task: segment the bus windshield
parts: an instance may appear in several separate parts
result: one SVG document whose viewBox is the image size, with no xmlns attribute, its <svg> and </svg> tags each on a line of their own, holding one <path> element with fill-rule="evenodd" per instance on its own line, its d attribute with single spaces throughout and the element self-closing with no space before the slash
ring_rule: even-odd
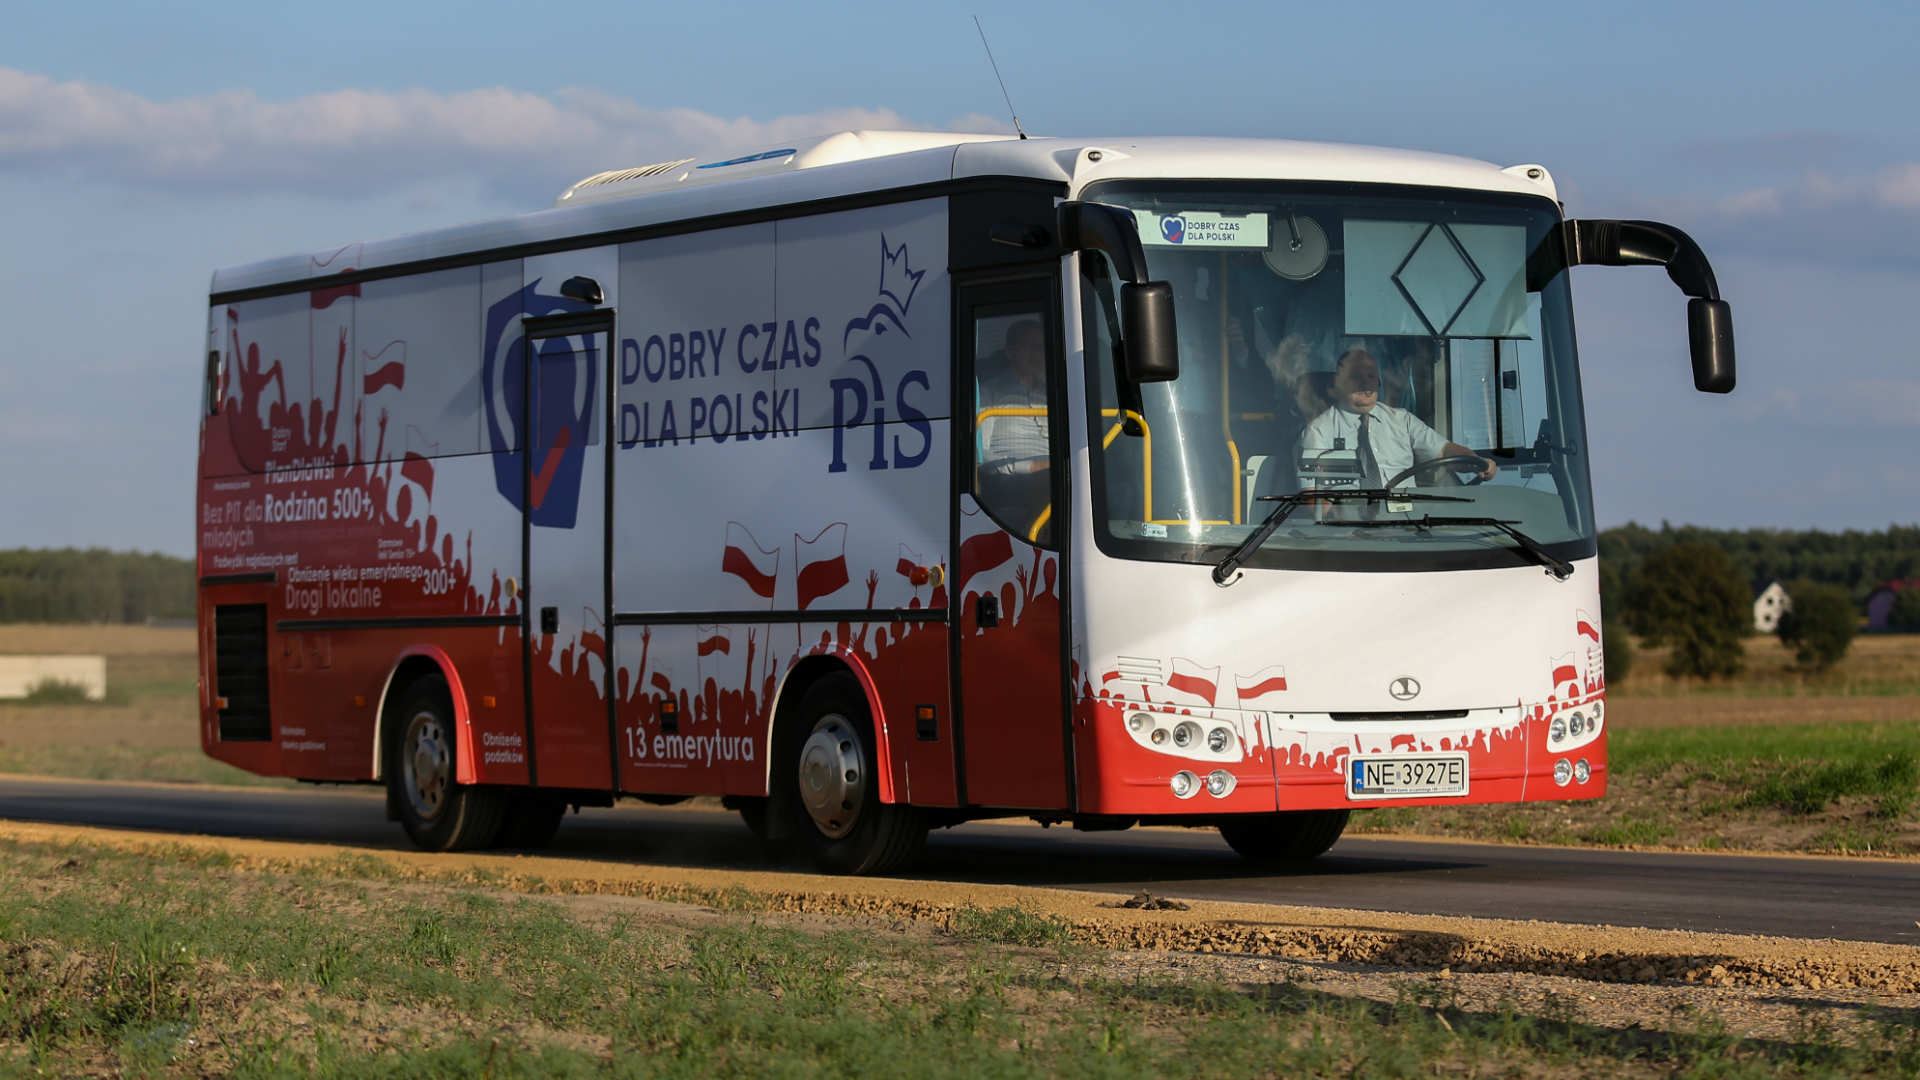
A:
<svg viewBox="0 0 1920 1080">
<path fill-rule="evenodd" d="M 1318 500 L 1301 505 L 1243 563 L 1248 567 L 1401 571 L 1501 567 L 1533 562 L 1510 535 L 1516 530 L 1558 559 L 1577 559 L 1595 552 L 1583 415 L 1565 273 L 1529 292 L 1526 259 L 1560 217 L 1548 199 L 1435 189 L 1292 183 L 1118 181 L 1092 187 L 1083 197 L 1131 209 L 1139 225 L 1150 276 L 1173 285 L 1182 369 L 1176 381 L 1142 385 L 1138 435 L 1125 430 L 1115 388 L 1104 263 L 1096 257 L 1082 260 L 1087 378 L 1099 407 L 1090 410 L 1094 533 L 1103 552 L 1123 558 L 1214 563 L 1248 539 L 1280 497 L 1308 490 L 1379 488 L 1459 499 Z"/>
</svg>

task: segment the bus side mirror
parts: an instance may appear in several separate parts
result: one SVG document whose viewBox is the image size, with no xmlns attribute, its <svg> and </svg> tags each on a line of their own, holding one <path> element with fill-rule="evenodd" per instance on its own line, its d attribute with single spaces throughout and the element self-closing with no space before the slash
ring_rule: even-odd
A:
<svg viewBox="0 0 1920 1080">
<path fill-rule="evenodd" d="M 1691 299 L 1688 306 L 1689 342 L 1696 389 L 1703 392 L 1728 393 L 1735 387 L 1735 363 L 1730 306 L 1721 298 L 1711 266 L 1698 245 L 1682 231 L 1665 223 L 1638 220 L 1570 219 L 1553 228 L 1529 256 L 1527 267 L 1528 291 L 1538 291 L 1558 273 L 1577 265 L 1631 266 L 1636 265 L 1663 265 L 1672 281 Z"/>
<path fill-rule="evenodd" d="M 1133 211 L 1122 207 L 1094 202 L 1066 201 L 1058 207 L 1058 230 L 1064 250 L 1100 252 L 1108 261 L 1121 282 L 1118 351 L 1125 353 L 1124 374 L 1131 383 L 1174 380 L 1179 371 L 1171 284 L 1146 280 L 1146 258 Z M 1112 294 L 1103 294 L 1110 306 Z"/>
<path fill-rule="evenodd" d="M 1735 387 L 1735 357 L 1730 308 L 1724 300 L 1692 299 L 1688 304 L 1690 350 L 1696 389 L 1703 392 L 1728 393 Z"/>
<path fill-rule="evenodd" d="M 1173 289 L 1166 281 L 1122 284 L 1120 295 L 1122 331 L 1125 342 L 1126 375 L 1134 383 L 1170 381 L 1179 376 L 1179 361 L 1176 340 Z"/>
</svg>

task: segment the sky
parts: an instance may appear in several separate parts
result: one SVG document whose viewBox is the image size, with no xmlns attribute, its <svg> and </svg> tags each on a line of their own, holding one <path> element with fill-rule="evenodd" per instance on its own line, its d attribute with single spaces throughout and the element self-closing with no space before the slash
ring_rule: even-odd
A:
<svg viewBox="0 0 1920 1080">
<path fill-rule="evenodd" d="M 1683 298 L 1658 269 L 1576 269 L 1573 283 L 1600 521 L 1790 528 L 1879 528 L 1920 518 L 1920 129 L 1919 4 L 1604 4 L 1019 4 L 935 5 L 362 3 L 275 5 L 173 1 L 108 6 L 32 5 L 11 13 L 0 58 L 0 319 L 10 330 L 0 380 L 0 547 L 85 546 L 192 553 L 195 423 L 208 278 L 213 268 L 544 208 L 572 181 L 600 170 L 725 150 L 762 148 L 848 128 L 1007 130 L 1006 108 L 969 15 L 979 14 L 1024 129 L 1045 136 L 1242 135 L 1401 146 L 1550 168 L 1571 216 L 1661 219 L 1690 232 L 1708 252 L 1734 316 L 1741 385 L 1724 399 L 1692 391 Z"/>
</svg>

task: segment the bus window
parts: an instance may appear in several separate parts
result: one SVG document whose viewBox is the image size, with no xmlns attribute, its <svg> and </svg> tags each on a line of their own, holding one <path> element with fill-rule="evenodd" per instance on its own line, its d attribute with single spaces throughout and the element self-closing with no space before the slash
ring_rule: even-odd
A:
<svg viewBox="0 0 1920 1080">
<path fill-rule="evenodd" d="M 975 465 L 973 495 L 990 513 L 1015 535 L 1044 547 L 1050 544 L 1052 529 L 1048 367 L 1044 311 L 1038 304 L 977 309 L 972 328 L 974 364 L 974 438 Z"/>
</svg>

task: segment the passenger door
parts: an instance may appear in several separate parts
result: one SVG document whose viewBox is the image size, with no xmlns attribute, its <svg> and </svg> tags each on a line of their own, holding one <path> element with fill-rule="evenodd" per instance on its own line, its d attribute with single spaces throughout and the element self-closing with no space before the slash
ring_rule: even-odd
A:
<svg viewBox="0 0 1920 1080">
<path fill-rule="evenodd" d="M 1064 675 L 1063 615 L 1068 587 L 1062 542 L 1068 525 L 1063 369 L 1056 274 L 963 285 L 955 291 L 956 501 L 951 624 L 956 628 L 957 722 L 963 798 L 967 804 L 1030 809 L 1069 809 L 1072 802 L 1070 719 Z"/>
</svg>

